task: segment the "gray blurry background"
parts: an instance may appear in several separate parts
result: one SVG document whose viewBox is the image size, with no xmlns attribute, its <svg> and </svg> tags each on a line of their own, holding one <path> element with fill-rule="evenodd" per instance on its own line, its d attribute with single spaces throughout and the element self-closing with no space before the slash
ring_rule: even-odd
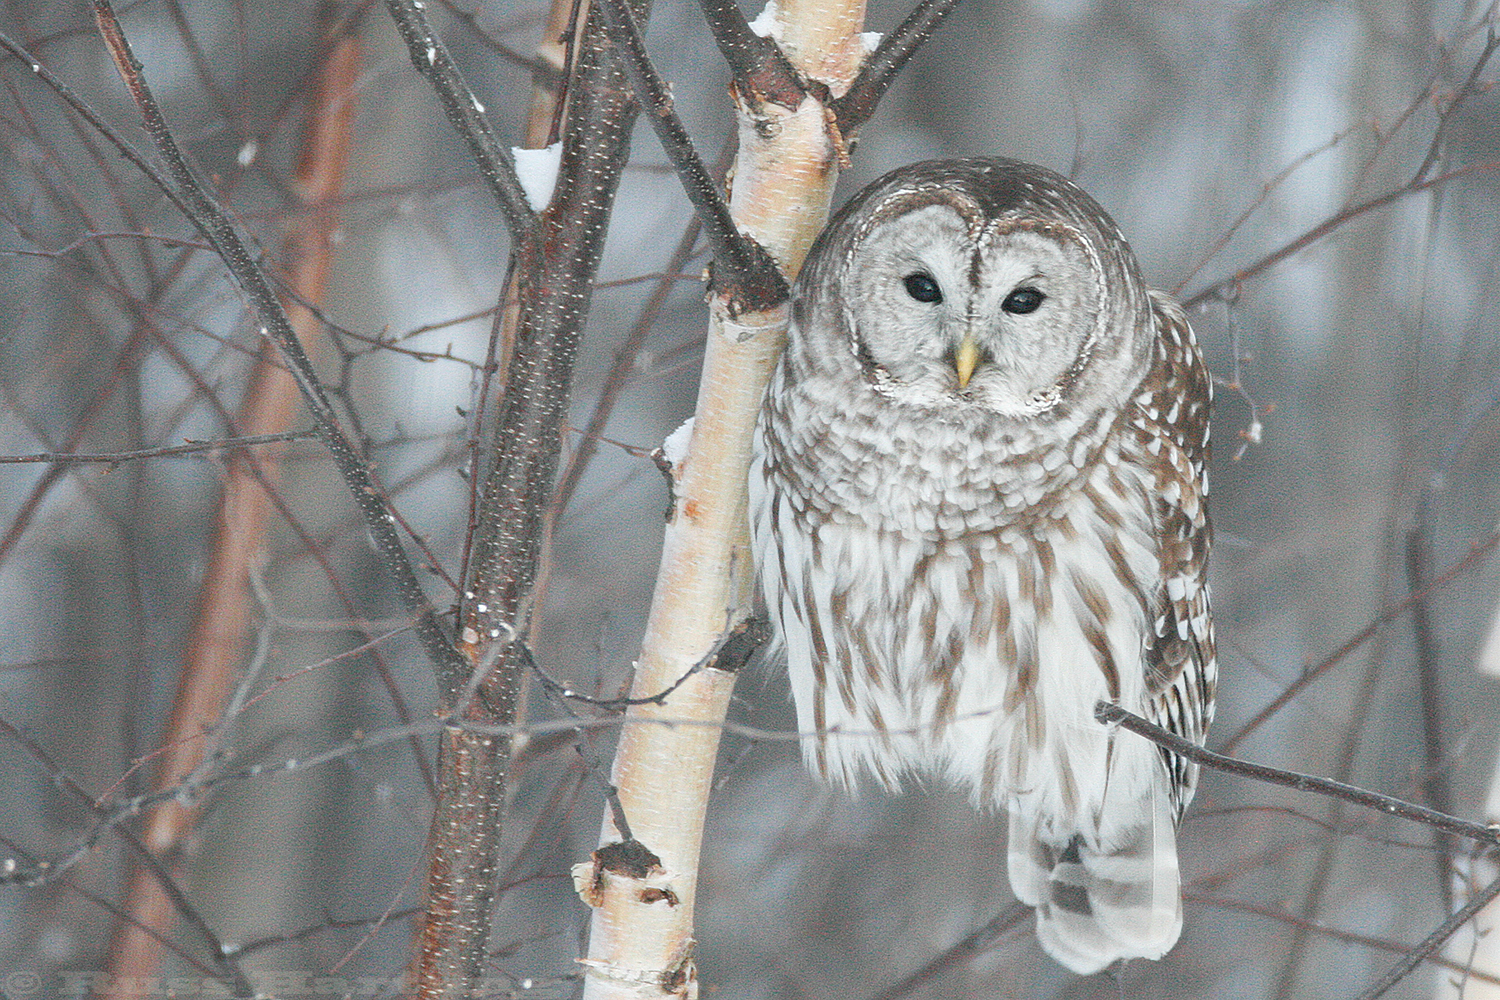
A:
<svg viewBox="0 0 1500 1000">
<path fill-rule="evenodd" d="M 1244 398 L 1221 387 L 1215 418 L 1213 587 L 1222 655 L 1217 743 L 1407 592 L 1404 539 L 1425 501 L 1439 570 L 1496 531 L 1500 371 L 1500 102 L 1479 92 L 1446 120 L 1438 170 L 1478 166 L 1447 184 L 1362 215 L 1191 315 L 1216 373 L 1231 378 L 1237 337 L 1244 390 L 1265 410 L 1263 440 L 1238 452 L 1253 416 Z M 1296 239 L 1336 211 L 1408 183 L 1432 144 L 1442 103 L 1468 76 L 1483 45 L 1483 7 L 1416 2 L 1132 3 L 966 1 L 895 86 L 863 135 L 839 200 L 890 167 L 936 155 L 1006 154 L 1069 172 L 1116 217 L 1154 284 L 1190 295 Z M 134 239 L 104 240 L 49 258 L 91 231 L 194 235 L 152 187 L 75 124 L 22 63 L 5 62 L 0 78 L 0 449 L 11 454 L 59 450 L 101 398 L 76 447 L 86 452 L 156 447 L 225 433 L 205 390 L 234 410 L 257 341 L 244 303 L 207 252 L 168 272 L 179 250 Z M 787 743 L 726 738 L 704 854 L 698 964 L 708 997 L 869 997 L 901 980 L 1008 908 L 1002 824 L 941 787 L 854 800 L 809 781 Z M 179 458 L 80 468 L 0 465 L 0 712 L 92 793 L 144 788 L 130 761 L 155 747 L 170 704 L 219 496 L 219 465 Z M 909 995 L 959 997 L 1336 997 L 1356 994 L 1445 915 L 1429 831 L 1224 775 L 1208 773 L 1180 837 L 1189 897 L 1184 941 L 1163 963 L 1136 963 L 1114 978 L 1074 979 L 1039 953 L 1027 917 Z M 316 769 L 219 786 L 182 858 L 184 891 L 221 938 L 237 945 L 415 905 L 429 800 L 407 747 L 394 742 Z M 328 318 L 352 332 L 396 335 L 493 306 L 503 283 L 507 241 L 494 203 L 378 6 L 367 11 L 365 66 Z M 277 245 L 317 19 L 312 3 L 183 3 L 135 5 L 123 21 L 180 138 L 265 246 Z M 557 526 L 535 649 L 546 670 L 581 690 L 619 691 L 641 636 L 668 502 L 662 477 L 638 451 L 603 445 Z M 1397 617 L 1237 746 L 1239 755 L 1417 798 L 1428 770 L 1410 615 Z M 528 757 L 514 792 L 507 838 L 512 880 L 496 924 L 494 973 L 525 995 L 572 996 L 587 920 L 566 873 L 594 845 L 600 788 L 566 742 Z M 406 517 L 451 569 L 461 553 L 468 487 L 459 474 L 472 367 L 360 348 L 349 339 L 323 354 Z M 1431 600 L 1442 699 L 1442 760 L 1460 816 L 1481 818 L 1496 747 L 1497 682 L 1474 668 L 1497 601 L 1497 566 L 1486 560 Z M 99 970 L 126 870 L 120 845 L 107 836 L 67 881 L 32 891 L 0 886 L 0 972 L 34 971 L 54 994 L 62 971 Z M 223 738 L 228 763 L 274 763 L 323 749 L 396 720 L 368 657 L 351 657 L 278 686 Z M 704 316 L 701 284 L 683 280 L 658 319 L 605 434 L 649 450 L 693 411 Z M 267 682 L 364 641 L 361 635 L 312 625 L 345 618 L 305 543 L 278 521 L 262 572 L 273 604 L 259 616 Z M 281 492 L 370 619 L 398 608 L 342 486 L 314 444 L 292 447 Z M 529 54 L 539 37 L 540 6 L 462 3 L 468 23 L 436 11 L 439 25 L 502 134 L 517 143 L 531 93 L 528 73 L 500 57 L 484 36 Z M 145 141 L 82 4 L 0 4 L 0 28 L 22 40 L 137 142 Z M 661 0 L 648 34 L 684 119 L 710 159 L 733 132 L 726 76 L 694 4 Z M 689 213 L 649 133 L 641 132 L 616 211 L 601 281 L 659 272 Z M 48 858 L 75 844 L 88 815 L 23 748 L 0 739 L 0 844 Z M 389 978 L 410 948 L 407 922 L 375 932 L 325 927 L 247 958 L 247 968 Z M 651 286 L 635 282 L 598 292 L 571 405 L 575 427 L 586 424 L 618 345 Z M 736 720 L 785 731 L 795 724 L 779 668 L 764 664 L 740 678 Z M 382 647 L 419 719 L 436 703 L 429 667 L 409 638 Z M 482 360 L 488 318 L 419 334 L 405 345 Z M 1425 966 L 1389 995 L 1430 996 L 1437 973 Z M 877 0 L 868 25 L 888 30 L 906 8 Z M 1360 945 L 1306 927 L 1301 919 L 1375 940 Z M 192 955 L 203 947 L 180 923 L 174 938 Z M 194 66 L 183 23 L 212 80 Z M 152 332 L 121 359 L 133 330 Z M 164 342 L 198 374 L 195 387 Z"/>
</svg>

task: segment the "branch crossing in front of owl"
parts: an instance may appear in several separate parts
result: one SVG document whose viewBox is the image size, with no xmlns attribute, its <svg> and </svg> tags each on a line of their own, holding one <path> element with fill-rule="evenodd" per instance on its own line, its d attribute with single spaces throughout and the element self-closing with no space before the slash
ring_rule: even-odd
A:
<svg viewBox="0 0 1500 1000">
<path fill-rule="evenodd" d="M 977 805 L 1009 810 L 1009 879 L 1017 897 L 1037 909 L 1037 935 L 1047 952 L 1075 972 L 1092 974 L 1123 958 L 1160 958 L 1176 943 L 1183 923 L 1175 828 L 1197 784 L 1197 767 L 1132 734 L 1095 721 L 1095 702 L 1115 703 L 1201 745 L 1212 718 L 1216 667 L 1206 568 L 1211 536 L 1206 508 L 1211 382 L 1182 309 L 1145 285 L 1132 252 L 1108 214 L 1071 181 L 1043 168 L 1002 158 L 915 163 L 875 182 L 835 216 L 813 249 L 793 289 L 790 340 L 763 402 L 749 484 L 752 537 L 768 611 L 786 655 L 806 761 L 816 773 L 850 786 L 863 774 L 894 790 L 907 775 L 933 775 L 970 790 Z"/>
</svg>

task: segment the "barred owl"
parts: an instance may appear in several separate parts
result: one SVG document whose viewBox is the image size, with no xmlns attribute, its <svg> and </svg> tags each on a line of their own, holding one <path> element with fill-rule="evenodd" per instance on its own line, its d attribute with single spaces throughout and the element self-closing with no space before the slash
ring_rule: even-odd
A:
<svg viewBox="0 0 1500 1000">
<path fill-rule="evenodd" d="M 828 224 L 794 286 L 789 341 L 762 406 L 749 485 L 752 537 L 768 609 L 786 656 L 807 762 L 815 772 L 848 785 L 864 772 L 891 789 L 906 775 L 933 776 L 971 789 L 977 805 L 1009 810 L 1008 876 L 1017 898 L 1036 908 L 1038 940 L 1055 959 L 1078 973 L 1097 972 L 1120 958 L 1160 958 L 1176 943 L 1183 922 L 1175 827 L 1196 786 L 1196 767 L 1137 736 L 1095 721 L 1094 704 L 1112 701 L 1200 744 L 1211 720 L 1217 668 L 1205 572 L 1211 532 L 1205 509 L 1211 381 L 1179 305 L 1145 286 L 1132 252 L 1107 213 L 1072 182 L 1046 169 L 1000 158 L 925 162 L 897 170 L 859 194 Z"/>
</svg>

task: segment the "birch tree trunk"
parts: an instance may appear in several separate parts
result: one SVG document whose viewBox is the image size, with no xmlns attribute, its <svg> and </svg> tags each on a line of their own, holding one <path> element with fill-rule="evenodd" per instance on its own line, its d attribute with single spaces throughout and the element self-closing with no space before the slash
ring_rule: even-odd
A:
<svg viewBox="0 0 1500 1000">
<path fill-rule="evenodd" d="M 722 294 L 712 299 L 698 403 L 686 455 L 670 469 L 674 497 L 654 599 L 631 696 L 646 699 L 687 678 L 661 702 L 632 706 L 622 731 L 612 772 L 629 835 L 607 814 L 597 852 L 573 871 L 581 897 L 594 909 L 584 995 L 589 1000 L 631 997 L 693 997 L 698 993 L 694 955 L 693 914 L 704 818 L 720 733 L 736 677 L 714 666 L 693 670 L 752 608 L 754 567 L 748 544 L 745 486 L 756 414 L 773 365 L 785 343 L 786 307 L 738 315 Z M 844 146 L 831 121 L 829 102 L 810 93 L 793 109 L 735 88 L 740 143 L 730 204 L 735 223 L 773 255 L 790 281 L 825 222 Z M 864 0 L 806 0 L 776 5 L 773 35 L 790 63 L 806 78 L 826 85 L 830 99 L 847 92 L 863 60 Z"/>
<path fill-rule="evenodd" d="M 1492 902 L 1448 941 L 1444 951 L 1446 957 L 1461 966 L 1493 976 L 1500 976 L 1500 900 Z M 1435 1000 L 1500 1000 L 1500 985 L 1439 967 L 1436 972 Z M 1473 892 L 1500 876 L 1500 867 L 1491 856 L 1474 860 L 1465 870 L 1461 865 L 1455 879 L 1455 905 L 1461 906 Z M 1478 656 L 1476 666 L 1479 673 L 1500 678 L 1500 609 L 1496 615 Z M 1491 825 L 1500 823 L 1500 755 L 1495 765 L 1482 820 Z"/>
</svg>

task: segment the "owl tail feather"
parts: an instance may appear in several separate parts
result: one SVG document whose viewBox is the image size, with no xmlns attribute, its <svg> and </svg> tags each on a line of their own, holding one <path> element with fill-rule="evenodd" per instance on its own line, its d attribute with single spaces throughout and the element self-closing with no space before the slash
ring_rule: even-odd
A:
<svg viewBox="0 0 1500 1000">
<path fill-rule="evenodd" d="M 1182 926 L 1181 890 L 1173 818 L 1166 794 L 1158 794 L 1139 825 L 1114 831 L 1113 842 L 1104 850 L 1080 832 L 1062 831 L 1054 835 L 1041 817 L 1012 809 L 1009 828 L 1009 876 L 1017 898 L 1037 909 L 1037 936 L 1044 949 L 1057 961 L 1082 976 L 1098 972 L 1117 960 L 1136 958 L 1159 959 L 1178 941 Z"/>
</svg>

